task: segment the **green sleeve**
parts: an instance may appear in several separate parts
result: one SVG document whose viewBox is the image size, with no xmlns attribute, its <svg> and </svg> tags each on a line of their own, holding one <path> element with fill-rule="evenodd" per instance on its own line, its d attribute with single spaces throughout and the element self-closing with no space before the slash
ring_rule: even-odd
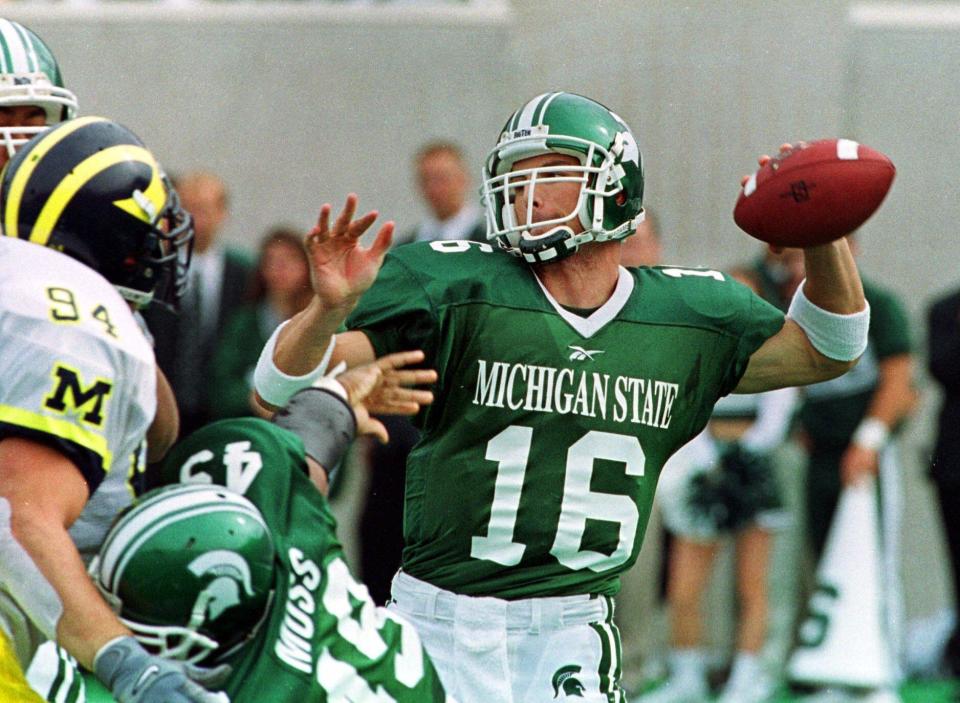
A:
<svg viewBox="0 0 960 703">
<path fill-rule="evenodd" d="M 346 328 L 353 330 L 361 330 L 367 335 L 377 355 L 406 350 L 422 349 L 430 360 L 436 351 L 437 316 L 436 307 L 427 290 L 411 268 L 393 254 L 389 254 L 374 284 L 362 297 L 357 307 L 346 321 Z"/>
<path fill-rule="evenodd" d="M 900 300 L 888 291 L 868 286 L 866 291 L 871 310 L 870 333 L 870 343 L 879 359 L 913 352 L 913 347 L 908 316 Z"/>
<path fill-rule="evenodd" d="M 736 283 L 737 292 L 731 302 L 735 309 L 739 311 L 734 328 L 738 330 L 739 339 L 730 368 L 721 391 L 721 395 L 726 395 L 733 391 L 739 383 L 747 368 L 751 356 L 762 346 L 764 342 L 782 329 L 785 319 L 784 313 L 757 295 L 741 284 Z"/>
</svg>

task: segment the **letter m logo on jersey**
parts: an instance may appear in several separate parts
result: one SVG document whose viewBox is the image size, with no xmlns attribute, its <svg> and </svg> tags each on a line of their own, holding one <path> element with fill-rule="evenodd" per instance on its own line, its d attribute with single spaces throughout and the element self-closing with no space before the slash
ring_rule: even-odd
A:
<svg viewBox="0 0 960 703">
<path fill-rule="evenodd" d="M 100 428 L 103 424 L 105 419 L 104 405 L 113 388 L 113 383 L 97 377 L 91 385 L 85 387 L 80 373 L 64 364 L 58 363 L 53 370 L 54 389 L 44 400 L 44 407 L 60 413 L 81 413 L 80 417 L 83 422 Z"/>
</svg>

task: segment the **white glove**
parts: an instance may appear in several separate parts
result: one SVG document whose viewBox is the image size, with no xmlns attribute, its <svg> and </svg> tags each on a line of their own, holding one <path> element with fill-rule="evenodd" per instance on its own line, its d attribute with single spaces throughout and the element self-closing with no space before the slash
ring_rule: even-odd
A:
<svg viewBox="0 0 960 703">
<path fill-rule="evenodd" d="M 148 653 L 133 636 L 123 636 L 110 641 L 99 650 L 94 659 L 94 671 L 97 677 L 111 692 L 119 703 L 230 703 L 229 698 L 225 693 L 212 693 L 188 678 L 182 667 L 176 663 Z"/>
</svg>

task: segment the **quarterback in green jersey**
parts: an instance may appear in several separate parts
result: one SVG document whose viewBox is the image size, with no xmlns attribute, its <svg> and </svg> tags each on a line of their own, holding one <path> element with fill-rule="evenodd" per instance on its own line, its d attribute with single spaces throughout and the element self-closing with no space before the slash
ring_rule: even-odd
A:
<svg viewBox="0 0 960 703">
<path fill-rule="evenodd" d="M 345 398 L 329 387 L 298 392 L 272 423 L 258 418 L 227 419 L 202 428 L 177 445 L 161 467 L 160 482 L 171 485 L 149 492 L 111 528 L 92 571 L 97 585 L 118 608 L 121 618 L 145 648 L 188 666 L 203 667 L 209 687 L 224 691 L 232 702 L 313 703 L 348 701 L 379 703 L 455 703 L 447 695 L 412 626 L 384 608 L 376 608 L 365 587 L 353 579 L 345 563 L 333 515 L 315 482 L 326 483 L 321 466 L 334 465 L 358 427 Z"/>
<path fill-rule="evenodd" d="M 490 242 L 433 242 L 400 247 L 387 255 L 393 223 L 384 224 L 368 249 L 357 240 L 374 223 L 376 212 L 355 219 L 356 195 L 334 221 L 328 204 L 308 237 L 316 296 L 307 309 L 280 328 L 264 349 L 256 380 L 258 393 L 269 405 L 282 403 L 292 377 L 306 382 L 328 362 L 364 363 L 386 351 L 419 347 L 438 374 L 435 403 L 417 416 L 423 438 L 410 454 L 406 479 L 403 564 L 394 584 L 392 607 L 414 622 L 448 690 L 462 701 L 549 701 L 571 696 L 588 701 L 620 701 L 618 634 L 611 621 L 610 597 L 618 591 L 618 576 L 637 559 L 660 469 L 669 456 L 703 428 L 717 399 L 731 392 L 755 392 L 830 378 L 848 370 L 858 357 L 868 315 L 856 267 L 843 240 L 806 251 L 807 291 L 785 322 L 784 315 L 718 271 L 669 267 L 629 269 L 620 266 L 620 243 L 642 221 L 643 170 L 637 141 L 621 117 L 591 99 L 563 92 L 538 95 L 512 114 L 485 162 L 483 194 Z"/>
</svg>

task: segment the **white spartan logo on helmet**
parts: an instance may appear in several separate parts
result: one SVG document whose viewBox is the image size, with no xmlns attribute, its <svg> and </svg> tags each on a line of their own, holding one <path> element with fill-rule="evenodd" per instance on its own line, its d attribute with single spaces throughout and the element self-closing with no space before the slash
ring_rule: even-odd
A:
<svg viewBox="0 0 960 703">
<path fill-rule="evenodd" d="M 199 578 L 209 574 L 216 576 L 198 595 L 192 610 L 194 614 L 203 613 L 209 616 L 208 620 L 215 620 L 226 610 L 240 603 L 240 586 L 248 597 L 254 596 L 250 568 L 244 559 L 237 553 L 225 550 L 213 550 L 194 559 L 188 566 L 188 570 Z"/>
</svg>

